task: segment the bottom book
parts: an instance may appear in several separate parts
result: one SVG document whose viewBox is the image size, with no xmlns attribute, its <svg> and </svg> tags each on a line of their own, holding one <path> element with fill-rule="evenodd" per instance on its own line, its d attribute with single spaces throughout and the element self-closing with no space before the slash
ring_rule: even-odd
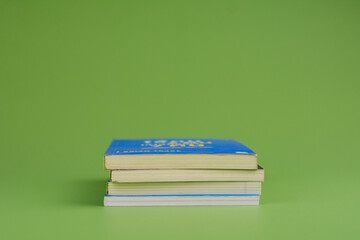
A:
<svg viewBox="0 0 360 240">
<path fill-rule="evenodd" d="M 259 195 L 255 194 L 242 194 L 240 195 L 106 195 L 104 199 L 104 206 L 180 206 L 203 205 L 259 205 Z"/>
</svg>

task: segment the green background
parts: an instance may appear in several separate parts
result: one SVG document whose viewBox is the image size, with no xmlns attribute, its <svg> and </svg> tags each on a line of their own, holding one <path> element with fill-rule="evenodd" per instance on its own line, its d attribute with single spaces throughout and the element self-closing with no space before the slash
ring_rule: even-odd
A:
<svg viewBox="0 0 360 240">
<path fill-rule="evenodd" d="M 1 109 L 0 178 L 0 237 L 7 239 L 213 239 L 359 239 L 359 169 L 360 37 L 360 1 L 108 1 L 0 1 L 0 105 Z M 257 152 L 266 174 L 260 206 L 170 207 L 132 207 L 104 208 L 102 204 L 108 172 L 103 169 L 102 157 L 112 138 L 146 138 L 150 137 L 199 137 L 234 138 L 244 143 Z"/>
</svg>

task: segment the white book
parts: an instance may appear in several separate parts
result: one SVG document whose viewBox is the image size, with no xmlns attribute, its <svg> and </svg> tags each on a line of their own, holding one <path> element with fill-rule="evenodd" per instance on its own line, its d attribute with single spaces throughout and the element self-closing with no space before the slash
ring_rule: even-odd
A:
<svg viewBox="0 0 360 240">
<path fill-rule="evenodd" d="M 217 169 L 155 169 L 121 170 L 112 170 L 110 174 L 110 180 L 113 182 L 172 182 L 195 181 L 256 181 L 260 182 L 264 181 L 264 169 L 259 166 L 257 170 L 251 170 Z"/>
<path fill-rule="evenodd" d="M 127 196 L 105 196 L 104 201 L 104 206 L 180 206 L 203 205 L 259 205 L 259 196 L 144 196 L 137 196 L 133 197 Z"/>
<path fill-rule="evenodd" d="M 127 183 L 107 182 L 107 195 L 179 195 L 202 194 L 256 194 L 261 195 L 261 182 L 141 182 Z"/>
</svg>

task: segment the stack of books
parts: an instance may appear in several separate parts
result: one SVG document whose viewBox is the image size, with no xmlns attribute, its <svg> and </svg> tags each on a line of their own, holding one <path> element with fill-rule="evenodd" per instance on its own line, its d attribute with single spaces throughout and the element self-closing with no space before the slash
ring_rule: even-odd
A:
<svg viewBox="0 0 360 240">
<path fill-rule="evenodd" d="M 110 179 L 107 184 L 107 193 L 104 199 L 104 206 L 165 206 L 188 205 L 258 205 L 261 192 L 261 183 L 264 179 L 264 169 L 259 166 L 257 160 L 257 154 L 241 143 L 235 140 L 223 139 L 185 139 L 141 139 L 123 140 L 117 139 L 112 141 L 104 157 L 104 166 L 106 170 L 110 170 Z"/>
</svg>

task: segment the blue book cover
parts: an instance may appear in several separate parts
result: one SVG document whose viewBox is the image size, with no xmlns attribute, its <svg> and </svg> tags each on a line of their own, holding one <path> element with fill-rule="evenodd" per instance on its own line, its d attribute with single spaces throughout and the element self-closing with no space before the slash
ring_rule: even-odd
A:
<svg viewBox="0 0 360 240">
<path fill-rule="evenodd" d="M 149 154 L 241 154 L 253 155 L 257 154 L 243 144 L 235 140 L 229 139 L 192 138 L 167 138 L 165 139 L 114 139 L 111 143 L 105 154 L 106 155 L 126 155 Z"/>
</svg>

